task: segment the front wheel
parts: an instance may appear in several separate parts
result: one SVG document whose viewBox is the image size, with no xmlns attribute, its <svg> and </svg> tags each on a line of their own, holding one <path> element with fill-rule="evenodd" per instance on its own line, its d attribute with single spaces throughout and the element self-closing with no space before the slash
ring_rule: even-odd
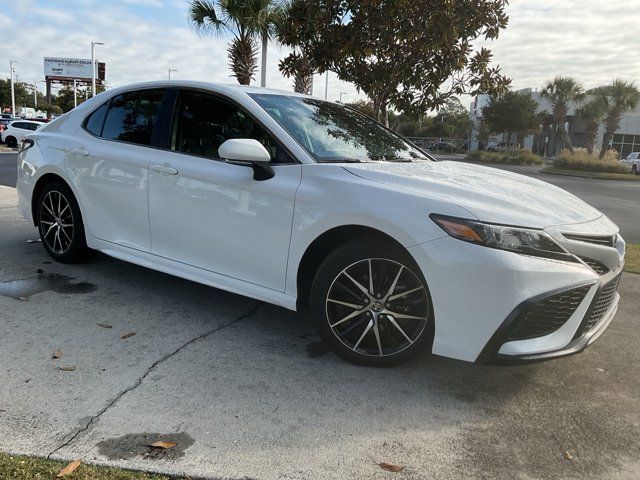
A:
<svg viewBox="0 0 640 480">
<path fill-rule="evenodd" d="M 65 184 L 61 182 L 54 182 L 46 185 L 39 197 L 37 209 L 37 223 L 43 245 L 48 254 L 56 260 L 65 263 L 77 262 L 85 257 L 87 249 L 83 223 L 79 207 L 71 189 Z"/>
<path fill-rule="evenodd" d="M 360 241 L 343 245 L 329 254 L 318 270 L 311 289 L 310 308 L 314 323 L 320 336 L 340 356 L 353 363 L 375 366 L 390 366 L 404 362 L 429 348 L 433 330 L 433 316 L 429 292 L 422 275 L 410 255 L 398 248 L 381 243 Z"/>
<path fill-rule="evenodd" d="M 6 145 L 11 148 L 16 148 L 17 146 L 17 140 L 16 138 L 12 136 L 8 136 L 5 140 Z"/>
</svg>

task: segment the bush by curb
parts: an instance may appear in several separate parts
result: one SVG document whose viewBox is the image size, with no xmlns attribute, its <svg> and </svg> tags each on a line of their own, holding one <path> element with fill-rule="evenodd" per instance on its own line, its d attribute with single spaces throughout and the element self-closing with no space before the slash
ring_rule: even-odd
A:
<svg viewBox="0 0 640 480">
<path fill-rule="evenodd" d="M 555 167 L 547 167 L 540 170 L 543 173 L 556 175 L 569 176 L 580 178 L 591 179 L 613 180 L 624 181 L 640 181 L 640 176 L 633 175 L 629 173 L 619 173 L 597 172 L 564 169 L 560 169 Z"/>
<path fill-rule="evenodd" d="M 593 154 L 588 153 L 587 149 L 581 148 L 577 148 L 572 152 L 564 148 L 554 161 L 553 165 L 556 169 L 592 172 L 613 173 L 624 174 L 629 172 L 629 167 L 620 163 L 617 157 L 617 152 L 612 150 L 608 151 L 602 159 Z"/>
<path fill-rule="evenodd" d="M 466 156 L 466 160 L 485 163 L 524 165 L 541 165 L 545 162 L 541 157 L 533 153 L 529 150 L 518 150 L 512 154 L 505 152 L 499 152 L 477 151 L 471 152 Z"/>
</svg>

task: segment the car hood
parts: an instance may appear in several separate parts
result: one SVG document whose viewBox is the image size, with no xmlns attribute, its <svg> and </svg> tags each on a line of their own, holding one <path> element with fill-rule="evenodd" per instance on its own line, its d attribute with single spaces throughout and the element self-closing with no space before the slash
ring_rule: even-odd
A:
<svg viewBox="0 0 640 480">
<path fill-rule="evenodd" d="M 568 192 L 562 189 L 540 180 L 504 170 L 460 162 L 446 161 L 433 162 L 427 161 L 421 162 L 374 162 L 344 165 L 345 169 L 355 175 L 373 181 L 417 192 L 429 198 L 445 202 L 454 203 L 468 211 L 482 221 L 539 228 L 544 228 L 554 225 L 564 225 L 588 222 L 601 217 L 602 213 Z"/>
</svg>

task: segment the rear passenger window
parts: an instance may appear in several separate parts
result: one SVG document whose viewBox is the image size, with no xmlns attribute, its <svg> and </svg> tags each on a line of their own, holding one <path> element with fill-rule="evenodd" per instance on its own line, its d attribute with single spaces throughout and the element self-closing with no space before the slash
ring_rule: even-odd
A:
<svg viewBox="0 0 640 480">
<path fill-rule="evenodd" d="M 151 145 L 151 138 L 161 102 L 165 91 L 161 89 L 149 90 L 130 92 L 116 96 L 111 100 L 102 131 L 102 138 L 144 145 Z"/>
<path fill-rule="evenodd" d="M 85 129 L 91 133 L 97 136 L 101 136 L 105 117 L 108 109 L 108 102 L 103 104 L 90 115 L 85 122 Z"/>
</svg>

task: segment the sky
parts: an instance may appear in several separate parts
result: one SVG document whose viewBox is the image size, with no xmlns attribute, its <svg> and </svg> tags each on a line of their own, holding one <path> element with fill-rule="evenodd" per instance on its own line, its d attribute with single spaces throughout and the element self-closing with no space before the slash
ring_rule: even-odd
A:
<svg viewBox="0 0 640 480">
<path fill-rule="evenodd" d="M 225 39 L 198 36 L 187 22 L 188 0 L 9 0 L 0 8 L 0 79 L 9 77 L 9 60 L 17 60 L 16 70 L 18 79 L 32 83 L 43 78 L 43 56 L 90 58 L 90 41 L 98 41 L 106 44 L 96 47 L 96 59 L 107 64 L 107 82 L 110 88 L 140 81 L 167 78 L 169 68 L 176 69 L 171 78 L 230 83 L 235 82 L 228 67 Z M 640 80 L 640 0 L 513 0 L 507 8 L 510 19 L 508 27 L 495 42 L 478 41 L 477 45 L 487 46 L 494 52 L 494 61 L 513 82 L 512 87 L 540 89 L 545 81 L 557 75 L 570 75 L 581 81 L 586 88 L 598 86 L 619 77 L 629 80 Z M 281 76 L 277 67 L 278 61 L 288 53 L 287 48 L 271 45 L 268 51 L 267 87 L 292 91 L 292 81 Z M 362 97 L 355 87 L 330 74 L 328 98 L 337 101 L 342 91 L 344 102 Z M 315 75 L 314 94 L 323 97 L 325 78 Z M 259 83 L 259 70 L 255 78 Z"/>
</svg>

